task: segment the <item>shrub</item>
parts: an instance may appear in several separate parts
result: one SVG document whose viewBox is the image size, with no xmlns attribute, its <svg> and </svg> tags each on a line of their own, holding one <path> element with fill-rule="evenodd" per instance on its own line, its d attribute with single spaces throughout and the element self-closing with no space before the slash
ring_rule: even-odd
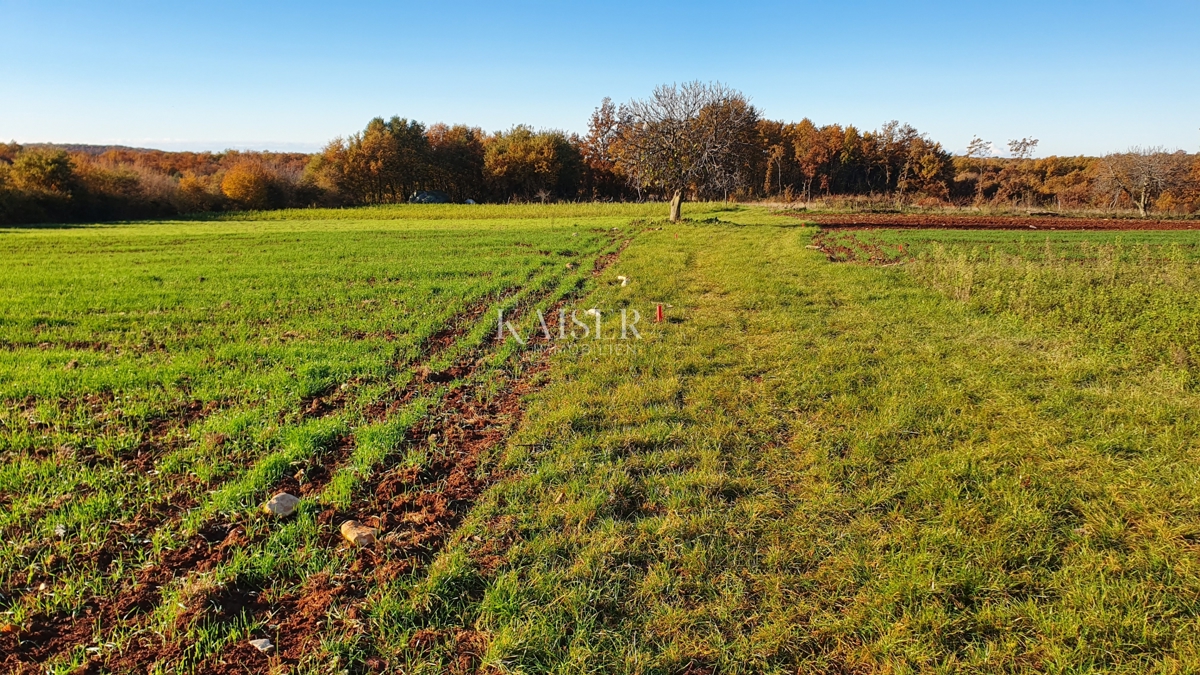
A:
<svg viewBox="0 0 1200 675">
<path fill-rule="evenodd" d="M 248 209 L 266 209 L 271 205 L 272 177 L 261 164 L 248 160 L 239 163 L 228 170 L 221 182 L 221 190 L 224 195 L 242 207 Z"/>
</svg>

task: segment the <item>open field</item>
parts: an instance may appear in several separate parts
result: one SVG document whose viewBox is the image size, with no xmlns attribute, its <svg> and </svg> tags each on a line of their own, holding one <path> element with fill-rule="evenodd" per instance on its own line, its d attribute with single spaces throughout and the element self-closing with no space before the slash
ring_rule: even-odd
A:
<svg viewBox="0 0 1200 675">
<path fill-rule="evenodd" d="M 630 673 L 1191 672 L 1200 669 L 1200 393 L 1200 234 L 1189 232 L 1068 232 L 924 230 L 818 230 L 791 215 L 725 205 L 686 205 L 691 222 L 664 225 L 664 205 L 416 207 L 242 216 L 243 220 L 8 231 L 0 235 L 0 532 L 0 661 L 7 670 L 71 672 L 626 672 Z M 534 331 L 534 309 L 601 308 L 604 336 L 620 335 L 620 309 L 640 309 L 642 340 L 542 343 L 495 339 L 497 309 Z M 280 489 L 303 497 L 297 514 L 281 521 L 258 511 Z M 347 517 L 378 528 L 375 543 L 353 548 L 337 535 Z M 269 655 L 248 646 L 253 637 L 273 640 Z M 660 302 L 667 320 L 648 322 Z"/>
<path fill-rule="evenodd" d="M 623 241 L 611 222 L 592 219 L 551 225 L 549 221 L 378 223 L 355 221 L 312 223 L 163 224 L 18 232 L 5 236 L 0 358 L 2 543 L 0 585 L 6 612 L 5 664 L 43 662 L 66 670 L 97 654 L 96 643 L 117 651 L 102 665 L 141 671 L 153 663 L 208 668 L 238 636 L 262 628 L 270 607 L 291 606 L 294 636 L 279 636 L 283 660 L 321 637 L 306 602 L 316 584 L 365 565 L 401 576 L 453 524 L 463 499 L 480 488 L 470 467 L 515 417 L 515 382 L 531 367 L 509 344 L 491 344 L 497 310 L 518 314 L 551 307 L 590 283 L 598 261 Z M 358 561 L 353 552 L 339 551 L 335 526 L 347 517 L 397 519 L 416 513 L 406 541 L 392 543 L 393 555 Z M 266 495 L 283 488 L 306 498 L 297 517 L 278 529 L 252 514 Z M 210 618 L 204 608 L 214 604 L 226 608 Z"/>
</svg>

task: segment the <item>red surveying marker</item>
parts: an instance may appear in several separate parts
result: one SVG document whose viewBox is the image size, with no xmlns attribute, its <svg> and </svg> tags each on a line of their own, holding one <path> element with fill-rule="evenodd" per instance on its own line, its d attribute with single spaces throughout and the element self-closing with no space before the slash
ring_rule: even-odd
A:
<svg viewBox="0 0 1200 675">
<path fill-rule="evenodd" d="M 663 320 L 663 308 L 662 304 L 657 304 L 656 315 L 655 323 L 661 323 Z"/>
</svg>

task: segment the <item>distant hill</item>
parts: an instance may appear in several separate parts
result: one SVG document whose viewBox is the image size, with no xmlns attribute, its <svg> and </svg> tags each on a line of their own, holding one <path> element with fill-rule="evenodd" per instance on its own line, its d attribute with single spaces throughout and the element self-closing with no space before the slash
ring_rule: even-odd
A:
<svg viewBox="0 0 1200 675">
<path fill-rule="evenodd" d="M 138 152 L 151 152 L 156 150 L 148 148 L 140 148 L 121 145 L 101 145 L 79 144 L 53 143 L 26 143 L 21 146 L 28 149 L 38 149 L 61 150 L 74 153 L 83 153 L 91 155 L 99 155 L 112 150 L 118 150 Z"/>
</svg>

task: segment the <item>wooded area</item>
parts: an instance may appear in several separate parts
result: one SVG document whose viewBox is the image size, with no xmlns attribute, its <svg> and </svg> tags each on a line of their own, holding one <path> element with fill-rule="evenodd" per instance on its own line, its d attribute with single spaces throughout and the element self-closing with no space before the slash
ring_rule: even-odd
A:
<svg viewBox="0 0 1200 675">
<path fill-rule="evenodd" d="M 960 157 L 908 124 L 891 121 L 870 132 L 836 124 L 819 126 L 807 119 L 792 124 L 763 118 L 741 93 L 719 85 L 690 84 L 659 87 L 650 98 L 618 106 L 606 98 L 591 116 L 585 136 L 521 125 L 494 134 L 463 125 L 426 124 L 397 117 L 372 119 L 363 131 L 332 141 L 318 154 L 222 151 L 211 153 L 0 144 L 0 223 L 70 222 L 164 217 L 212 211 L 402 203 L 421 191 L 452 202 L 621 201 L 672 200 L 672 218 L 681 199 L 770 200 L 797 202 L 854 197 L 887 207 L 1010 206 L 1019 208 L 1120 210 L 1164 214 L 1190 214 L 1200 211 L 1200 154 L 1136 148 L 1099 157 L 1033 157 L 1037 139 L 1010 140 L 1008 159 L 992 156 L 992 144 L 975 137 Z"/>
</svg>

